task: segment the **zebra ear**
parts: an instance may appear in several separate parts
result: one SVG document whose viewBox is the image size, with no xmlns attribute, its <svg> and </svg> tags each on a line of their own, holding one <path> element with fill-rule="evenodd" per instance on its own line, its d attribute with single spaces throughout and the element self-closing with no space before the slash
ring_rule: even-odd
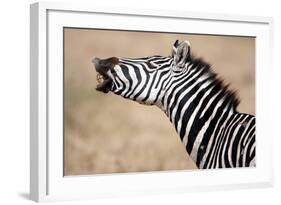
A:
<svg viewBox="0 0 281 205">
<path fill-rule="evenodd" d="M 173 46 L 176 48 L 177 48 L 179 44 L 179 40 L 176 40 Z"/>
<path fill-rule="evenodd" d="M 173 45 L 172 52 L 172 58 L 176 53 L 176 51 L 179 44 L 178 42 L 180 41 L 178 40 L 177 39 Z"/>
<path fill-rule="evenodd" d="M 190 44 L 188 41 L 184 41 L 180 43 L 175 50 L 175 52 L 174 50 L 173 48 L 174 54 L 173 56 L 175 65 L 179 67 L 185 66 L 183 65 L 185 64 L 187 60 L 190 55 Z"/>
</svg>

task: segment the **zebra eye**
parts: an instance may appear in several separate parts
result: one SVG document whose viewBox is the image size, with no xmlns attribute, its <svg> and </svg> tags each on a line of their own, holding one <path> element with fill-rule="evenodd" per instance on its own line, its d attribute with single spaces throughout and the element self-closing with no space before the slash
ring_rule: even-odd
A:
<svg viewBox="0 0 281 205">
<path fill-rule="evenodd" d="M 152 62 L 147 61 L 148 68 L 149 66 L 150 68 L 154 66 L 150 63 Z"/>
<path fill-rule="evenodd" d="M 148 67 L 152 68 L 156 68 L 157 66 L 155 63 L 148 61 L 147 62 Z"/>
</svg>

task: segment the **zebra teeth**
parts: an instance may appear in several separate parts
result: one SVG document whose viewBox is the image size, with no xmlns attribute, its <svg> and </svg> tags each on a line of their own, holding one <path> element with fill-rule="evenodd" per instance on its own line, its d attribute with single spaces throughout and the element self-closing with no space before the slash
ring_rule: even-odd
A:
<svg viewBox="0 0 281 205">
<path fill-rule="evenodd" d="M 99 72 L 96 77 L 98 83 L 101 84 L 102 84 L 105 79 L 104 80 L 103 74 L 102 76 Z"/>
<path fill-rule="evenodd" d="M 99 91 L 106 93 L 107 93 L 111 90 L 112 86 L 112 81 L 110 77 L 109 79 L 109 77 L 99 73 L 97 73 L 97 76 L 96 76 L 98 84 L 97 85 L 96 90 Z"/>
</svg>

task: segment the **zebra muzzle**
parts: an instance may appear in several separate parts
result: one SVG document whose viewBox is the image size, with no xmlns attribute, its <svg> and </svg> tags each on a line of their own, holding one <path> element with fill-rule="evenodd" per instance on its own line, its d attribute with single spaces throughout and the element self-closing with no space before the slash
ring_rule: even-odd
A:
<svg viewBox="0 0 281 205">
<path fill-rule="evenodd" d="M 111 90 L 112 84 L 112 80 L 110 79 L 105 79 L 107 80 L 103 80 L 103 82 L 98 84 L 96 88 L 97 91 L 101 91 L 105 93 L 107 93 Z"/>
<path fill-rule="evenodd" d="M 112 79 L 108 76 L 107 72 L 114 64 L 109 60 L 111 59 L 102 60 L 98 58 L 95 58 L 91 61 L 94 63 L 95 69 L 97 72 L 97 76 L 96 76 L 98 84 L 96 88 L 97 91 L 101 91 L 102 92 L 107 93 L 111 90 L 112 86 Z"/>
</svg>

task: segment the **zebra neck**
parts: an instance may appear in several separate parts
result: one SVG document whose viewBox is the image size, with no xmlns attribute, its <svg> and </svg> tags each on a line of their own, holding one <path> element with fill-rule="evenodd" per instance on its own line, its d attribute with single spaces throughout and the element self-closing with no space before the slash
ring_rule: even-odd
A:
<svg viewBox="0 0 281 205">
<path fill-rule="evenodd" d="M 176 86 L 170 88 L 166 93 L 162 100 L 162 108 L 173 124 L 181 139 L 187 151 L 195 163 L 199 166 L 202 159 L 209 145 L 210 140 L 219 136 L 225 122 L 235 111 L 238 101 L 234 93 L 228 90 L 222 83 L 222 82 L 216 79 L 213 74 L 207 73 L 198 77 L 193 80 L 189 79 L 184 81 L 184 83 L 179 82 Z"/>
</svg>

